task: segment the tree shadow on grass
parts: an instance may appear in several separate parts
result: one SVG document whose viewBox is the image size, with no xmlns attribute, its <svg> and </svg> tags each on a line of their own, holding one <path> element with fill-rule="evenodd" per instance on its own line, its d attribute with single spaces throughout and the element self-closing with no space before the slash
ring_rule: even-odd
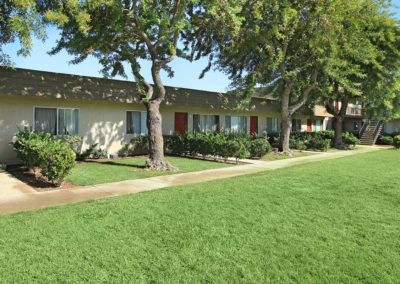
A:
<svg viewBox="0 0 400 284">
<path fill-rule="evenodd" d="M 119 162 L 109 161 L 102 161 L 88 160 L 84 162 L 87 163 L 93 163 L 101 165 L 119 166 L 122 167 L 128 167 L 142 169 L 146 169 L 146 166 L 141 164 L 135 164 Z"/>
</svg>

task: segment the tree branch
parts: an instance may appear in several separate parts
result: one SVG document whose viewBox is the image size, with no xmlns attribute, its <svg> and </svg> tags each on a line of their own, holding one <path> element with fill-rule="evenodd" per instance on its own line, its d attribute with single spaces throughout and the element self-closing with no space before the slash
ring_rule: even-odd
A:
<svg viewBox="0 0 400 284">
<path fill-rule="evenodd" d="M 292 114 L 294 113 L 306 103 L 311 92 L 311 91 L 315 89 L 317 85 L 318 72 L 316 68 L 314 68 L 312 72 L 311 79 L 311 84 L 305 88 L 298 102 L 294 105 L 290 107 L 290 113 Z"/>
</svg>

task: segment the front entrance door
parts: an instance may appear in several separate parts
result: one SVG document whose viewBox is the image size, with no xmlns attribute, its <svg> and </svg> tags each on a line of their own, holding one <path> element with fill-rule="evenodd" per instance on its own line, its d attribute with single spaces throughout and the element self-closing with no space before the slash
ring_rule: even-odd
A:
<svg viewBox="0 0 400 284">
<path fill-rule="evenodd" d="M 188 113 L 175 112 L 175 133 L 180 134 L 186 133 L 188 130 Z"/>
<path fill-rule="evenodd" d="M 253 134 L 258 135 L 258 117 L 256 116 L 251 116 L 250 119 L 250 132 L 253 136 Z"/>
<path fill-rule="evenodd" d="M 312 119 L 307 119 L 307 132 L 312 132 L 312 126 L 313 122 L 312 124 Z"/>
</svg>

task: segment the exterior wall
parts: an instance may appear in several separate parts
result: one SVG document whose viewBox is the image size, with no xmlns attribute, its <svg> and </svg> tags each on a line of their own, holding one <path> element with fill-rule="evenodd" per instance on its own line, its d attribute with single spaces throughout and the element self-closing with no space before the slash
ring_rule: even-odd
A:
<svg viewBox="0 0 400 284">
<path fill-rule="evenodd" d="M 115 153 L 127 142 L 134 136 L 126 133 L 126 111 L 145 111 L 144 105 L 135 103 L 123 103 L 98 101 L 71 100 L 39 97 L 0 96 L 0 162 L 7 163 L 16 163 L 16 157 L 14 152 L 9 144 L 17 132 L 17 126 L 33 128 L 34 107 L 54 107 L 79 108 L 79 135 L 82 136 L 82 150 L 86 149 L 94 143 L 98 143 L 100 147 L 110 153 Z M 226 115 L 234 115 L 247 116 L 247 131 L 250 132 L 250 116 L 258 116 L 258 131 L 260 136 L 266 134 L 266 123 L 267 117 L 277 117 L 280 124 L 280 114 L 275 112 L 262 112 L 236 111 L 208 108 L 183 107 L 169 106 L 163 105 L 161 109 L 163 120 L 163 134 L 169 135 L 174 133 L 175 127 L 175 112 L 188 112 L 188 130 L 192 132 L 193 126 L 193 114 L 201 114 L 220 115 L 220 126 L 223 130 Z M 293 117 L 302 121 L 302 131 L 307 131 L 307 119 L 318 119 L 312 116 L 299 115 Z M 324 123 L 324 130 L 327 124 Z"/>
<path fill-rule="evenodd" d="M 391 134 L 394 133 L 400 133 L 400 119 L 396 119 L 398 120 L 393 120 L 385 123 L 383 132 Z"/>
<path fill-rule="evenodd" d="M 136 104 L 132 105 L 124 104 L 111 104 L 104 102 L 92 102 L 65 100 L 20 97 L 0 97 L 0 162 L 11 163 L 16 161 L 14 152 L 9 144 L 17 131 L 17 126 L 28 127 L 33 128 L 33 119 L 34 107 L 66 107 L 79 109 L 79 135 L 83 137 L 82 146 L 82 150 L 95 143 L 99 143 L 99 147 L 104 148 L 111 153 L 116 152 L 120 149 L 124 141 L 127 141 L 132 135 L 126 135 L 126 110 L 144 110 L 143 106 Z"/>
<path fill-rule="evenodd" d="M 361 131 L 362 125 L 363 127 L 363 122 L 362 118 L 358 118 L 346 117 L 343 123 L 343 131 L 352 132 L 354 133 L 357 132 Z M 358 124 L 358 128 L 354 127 Z"/>
<path fill-rule="evenodd" d="M 34 113 L 34 107 L 73 108 L 79 108 L 79 134 L 82 138 L 82 151 L 96 142 L 109 153 L 116 153 L 133 135 L 126 134 L 126 111 L 145 111 L 144 107 L 140 102 L 140 96 L 136 93 L 135 83 L 131 82 L 37 71 L 22 69 L 7 69 L 0 67 L 0 163 L 13 163 L 17 160 L 10 144 L 17 131 L 17 126 L 26 127 L 33 127 Z M 162 126 L 163 134 L 168 135 L 173 134 L 175 130 L 175 112 L 183 112 L 188 113 L 188 131 L 193 131 L 193 114 L 220 115 L 220 128 L 224 129 L 225 115 L 247 116 L 247 131 L 250 132 L 250 116 L 258 116 L 258 135 L 266 135 L 267 117 L 278 117 L 278 128 L 281 121 L 280 107 L 278 101 L 271 99 L 254 97 L 245 110 L 236 110 L 238 101 L 232 95 L 205 91 L 171 87 L 167 87 L 167 95 L 165 101 L 161 106 L 161 110 L 163 121 Z M 307 119 L 324 119 L 323 129 L 326 129 L 327 121 L 330 116 L 322 106 L 316 106 L 313 111 L 306 108 L 299 110 L 293 119 L 301 119 L 301 131 L 307 131 Z"/>
</svg>

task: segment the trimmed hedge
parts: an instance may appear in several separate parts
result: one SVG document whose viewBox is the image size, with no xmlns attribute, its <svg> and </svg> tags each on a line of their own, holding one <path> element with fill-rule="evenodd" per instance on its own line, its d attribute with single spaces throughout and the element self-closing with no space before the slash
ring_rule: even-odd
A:
<svg viewBox="0 0 400 284">
<path fill-rule="evenodd" d="M 400 149 L 400 135 L 398 135 L 394 137 L 393 140 L 393 145 L 396 149 Z"/>
<path fill-rule="evenodd" d="M 171 153 L 177 155 L 184 155 L 195 156 L 200 155 L 204 157 L 209 156 L 220 157 L 224 159 L 231 157 L 238 159 L 261 157 L 272 150 L 272 149 L 266 138 L 251 138 L 248 134 L 229 132 L 231 133 L 218 132 L 220 133 L 191 133 L 176 135 L 166 136 L 165 139 L 166 150 Z"/>
<path fill-rule="evenodd" d="M 60 185 L 75 165 L 75 154 L 70 145 L 70 144 L 60 139 L 56 139 L 49 133 L 41 133 L 33 132 L 26 130 L 21 130 L 17 133 L 15 142 L 11 143 L 17 154 L 18 159 L 29 169 L 33 171 L 39 169 L 41 174 L 48 179 L 48 181 L 56 185 Z"/>
<path fill-rule="evenodd" d="M 391 136 L 387 135 L 379 135 L 378 139 L 377 140 L 376 144 L 381 145 L 393 145 L 393 140 L 395 139 Z"/>
<path fill-rule="evenodd" d="M 123 157 L 142 155 L 148 154 L 149 147 L 149 143 L 148 136 L 146 135 L 144 136 L 140 136 L 134 137 L 118 151 L 118 156 Z"/>
<path fill-rule="evenodd" d="M 309 150 L 326 151 L 333 146 L 334 142 L 334 131 L 326 130 L 325 131 L 313 132 L 296 132 L 292 133 L 289 141 L 291 149 L 300 150 Z M 354 147 L 360 143 L 359 139 L 351 132 L 343 132 L 343 142 L 349 147 Z M 281 149 L 281 138 L 279 133 L 273 133 L 269 135 L 268 139 L 271 145 L 275 148 Z"/>
</svg>

